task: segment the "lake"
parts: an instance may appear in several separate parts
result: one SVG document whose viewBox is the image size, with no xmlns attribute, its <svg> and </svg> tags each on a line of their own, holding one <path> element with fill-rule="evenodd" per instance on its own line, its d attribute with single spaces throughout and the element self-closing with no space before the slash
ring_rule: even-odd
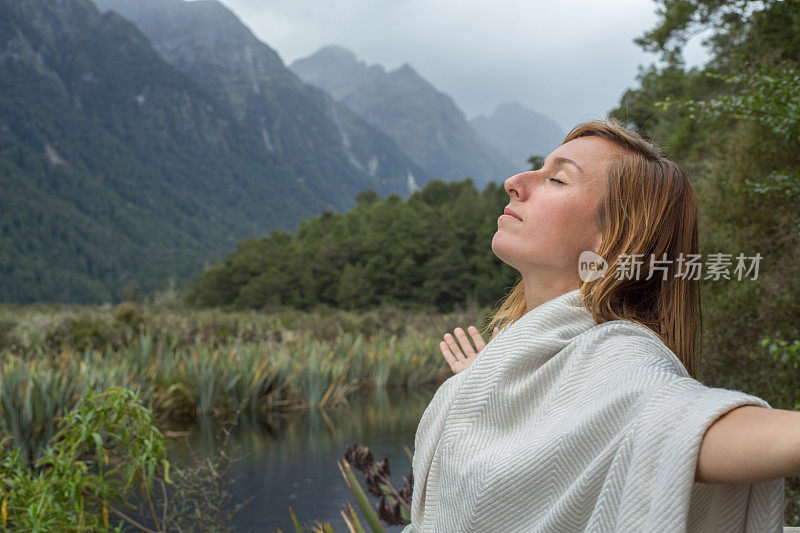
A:
<svg viewBox="0 0 800 533">
<path fill-rule="evenodd" d="M 325 410 L 316 409 L 272 416 L 266 420 L 242 419 L 229 438 L 227 450 L 240 457 L 233 465 L 229 473 L 233 483 L 230 490 L 234 503 L 250 501 L 234 516 L 235 531 L 272 532 L 280 528 L 285 533 L 294 532 L 289 511 L 290 505 L 302 524 L 314 525 L 318 521 L 329 521 L 336 533 L 349 531 L 340 513 L 346 501 L 358 508 L 337 464 L 346 446 L 356 440 L 371 450 L 376 462 L 388 457 L 392 482 L 397 489 L 403 486 L 402 477 L 411 473 L 411 464 L 402 446 L 413 451 L 414 437 L 419 420 L 436 389 L 408 391 L 388 391 L 350 396 L 349 405 Z M 214 452 L 218 445 L 218 428 L 211 420 L 201 420 L 189 427 L 183 428 L 187 435 L 168 439 L 170 451 L 179 462 Z M 386 526 L 387 532 L 400 532 L 404 526 Z M 354 469 L 365 489 L 363 474 Z M 359 516 L 369 532 L 368 526 L 359 511 Z"/>
</svg>

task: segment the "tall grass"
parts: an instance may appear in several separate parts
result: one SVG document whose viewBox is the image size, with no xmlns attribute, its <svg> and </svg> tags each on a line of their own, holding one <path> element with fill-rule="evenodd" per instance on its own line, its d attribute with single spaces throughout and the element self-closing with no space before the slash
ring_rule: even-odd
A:
<svg viewBox="0 0 800 533">
<path fill-rule="evenodd" d="M 383 309 L 361 314 L 327 309 L 312 313 L 290 312 L 271 313 L 208 311 L 179 311 L 144 307 L 127 303 L 114 307 L 70 306 L 0 306 L 0 433 L 12 436 L 30 461 L 54 432 L 56 419 L 77 403 L 86 391 L 120 386 L 141 391 L 143 400 L 162 418 L 187 419 L 208 415 L 224 418 L 236 412 L 252 417 L 269 416 L 275 412 L 343 405 L 356 392 L 435 385 L 452 374 L 439 353 L 438 342 L 444 332 L 457 325 L 478 324 L 475 312 L 442 316 Z"/>
<path fill-rule="evenodd" d="M 56 420 L 75 405 L 82 393 L 79 383 L 66 374 L 61 374 L 46 365 L 35 363 L 27 364 L 13 358 L 3 362 L 0 366 L 0 427 L 3 435 L 10 435 L 20 452 L 20 457 L 29 464 L 37 462 L 43 449 L 57 431 Z"/>
</svg>

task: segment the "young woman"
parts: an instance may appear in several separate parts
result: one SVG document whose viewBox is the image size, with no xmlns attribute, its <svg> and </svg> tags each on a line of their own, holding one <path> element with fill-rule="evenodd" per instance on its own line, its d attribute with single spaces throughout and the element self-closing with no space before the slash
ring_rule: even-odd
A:
<svg viewBox="0 0 800 533">
<path fill-rule="evenodd" d="M 800 474 L 800 412 L 771 409 L 764 400 L 736 391 L 706 387 L 694 379 L 702 329 L 698 274 L 685 271 L 688 254 L 698 254 L 697 209 L 691 185 L 682 169 L 651 144 L 613 120 L 600 120 L 578 125 L 546 159 L 541 169 L 511 176 L 504 184 L 510 199 L 492 241 L 493 252 L 522 275 L 486 328 L 494 331 L 488 345 L 475 327 L 446 334 L 439 348 L 455 374 L 441 385 L 420 421 L 415 440 L 412 520 L 403 533 L 426 531 L 781 531 L 784 477 Z M 607 272 L 589 279 L 579 274 L 579 258 L 589 250 L 606 261 Z M 641 270 L 624 272 L 615 268 L 625 256 L 642 258 Z"/>
</svg>

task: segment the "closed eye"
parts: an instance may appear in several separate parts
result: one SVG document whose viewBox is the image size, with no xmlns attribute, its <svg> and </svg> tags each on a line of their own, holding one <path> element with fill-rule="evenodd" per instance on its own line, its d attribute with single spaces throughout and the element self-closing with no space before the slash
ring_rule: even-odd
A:
<svg viewBox="0 0 800 533">
<path fill-rule="evenodd" d="M 546 178 L 551 181 L 554 181 L 562 184 L 566 184 L 564 182 L 558 179 L 551 177 Z"/>
</svg>

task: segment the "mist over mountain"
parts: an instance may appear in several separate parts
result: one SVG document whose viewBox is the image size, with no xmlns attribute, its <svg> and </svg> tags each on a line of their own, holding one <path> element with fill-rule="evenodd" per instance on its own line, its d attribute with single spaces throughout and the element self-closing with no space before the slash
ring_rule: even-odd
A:
<svg viewBox="0 0 800 533">
<path fill-rule="evenodd" d="M 303 183 L 309 186 L 320 197 L 334 203 L 337 209 L 355 204 L 354 197 L 360 191 L 371 188 L 381 195 L 396 193 L 406 197 L 417 185 L 428 181 L 424 170 L 407 156 L 389 135 L 368 123 L 322 91 L 304 83 L 284 65 L 277 53 L 260 40 L 228 9 L 217 1 L 208 0 L 189 2 L 181 0 L 96 0 L 101 10 L 114 10 L 135 23 L 148 38 L 162 57 L 186 73 L 210 93 L 233 107 L 238 120 L 261 138 L 266 149 L 288 163 Z"/>
<path fill-rule="evenodd" d="M 341 46 L 331 45 L 319 50 L 311 56 L 294 61 L 289 67 L 306 82 L 322 88 L 337 100 L 342 100 L 359 87 L 380 81 L 387 75 L 384 67 L 377 64 L 371 65 L 359 60 L 353 52 Z"/>
<path fill-rule="evenodd" d="M 324 89 L 363 118 L 389 133 L 410 156 L 434 177 L 448 181 L 471 176 L 479 187 L 490 181 L 500 182 L 515 172 L 516 168 L 504 155 L 475 132 L 451 97 L 441 92 L 423 78 L 408 63 L 389 73 L 380 65 L 368 65 L 360 61 L 352 52 L 337 46 L 329 46 L 320 50 L 308 57 L 296 60 L 289 66 L 301 79 Z"/>
<path fill-rule="evenodd" d="M 536 155 L 544 157 L 556 148 L 563 141 L 565 134 L 559 125 L 552 119 L 545 115 L 534 111 L 515 102 L 500 104 L 490 116 L 481 115 L 471 120 L 470 124 L 479 134 L 499 150 L 522 170 L 531 167 L 527 161 L 531 156 Z"/>
</svg>

